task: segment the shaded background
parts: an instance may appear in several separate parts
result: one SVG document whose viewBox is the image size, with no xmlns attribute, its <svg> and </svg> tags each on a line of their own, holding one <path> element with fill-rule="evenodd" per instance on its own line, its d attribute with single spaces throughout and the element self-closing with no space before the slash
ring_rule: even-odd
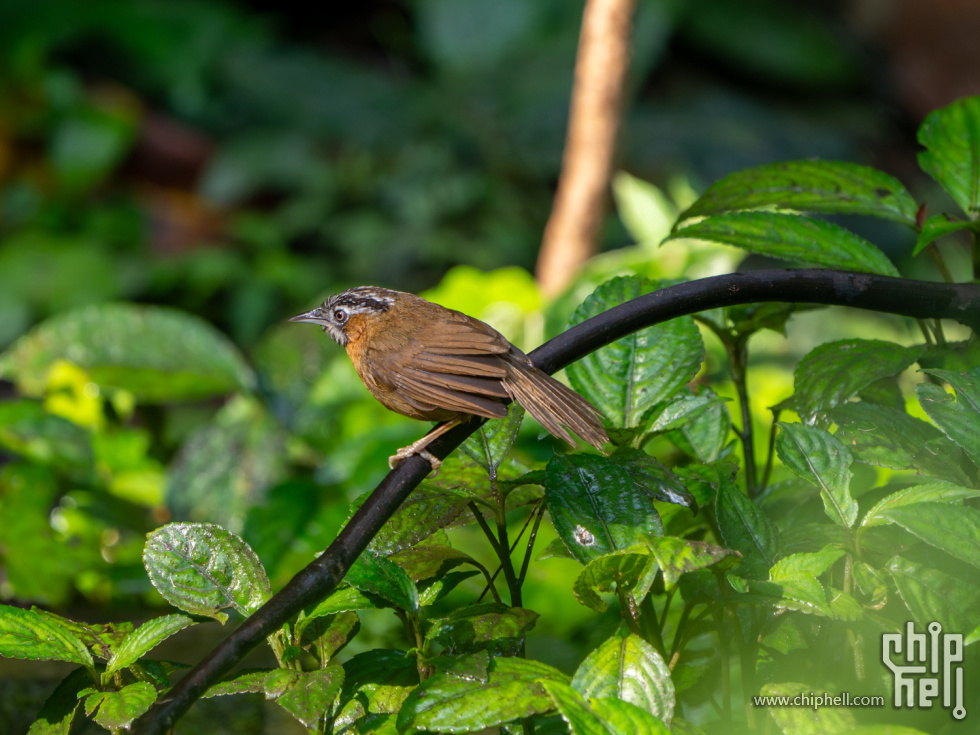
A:
<svg viewBox="0 0 980 735">
<path fill-rule="evenodd" d="M 0 350 L 46 318 L 86 305 L 121 300 L 166 305 L 199 315 L 228 335 L 257 375 L 256 390 L 223 398 L 135 405 L 124 395 L 92 395 L 88 378 L 64 364 L 44 378 L 43 408 L 90 433 L 45 423 L 29 445 L 0 431 L 0 599 L 65 609 L 81 620 L 147 616 L 144 606 L 160 605 L 139 560 L 146 532 L 170 519 L 210 520 L 242 534 L 259 553 L 277 588 L 334 537 L 350 500 L 376 483 L 392 449 L 418 437 L 420 425 L 389 414 L 365 395 L 340 350 L 312 330 L 281 323 L 335 290 L 368 282 L 411 291 L 430 289 L 479 316 L 499 300 L 517 303 L 517 315 L 497 315 L 531 347 L 559 328 L 568 311 L 544 309 L 530 277 L 559 172 L 582 3 L 565 0 L 381 0 L 354 4 L 159 0 L 0 0 Z M 639 0 L 618 167 L 659 186 L 678 201 L 730 171 L 769 161 L 813 157 L 869 163 L 896 175 L 924 202 L 938 196 L 915 164 L 914 131 L 927 112 L 980 89 L 980 5 L 970 0 L 745 0 Z M 608 631 L 573 602 L 562 619 L 538 628 L 530 651 L 567 670 Z M 548 611 L 578 570 L 557 559 L 527 592 L 527 607 Z M 906 262 L 912 236 L 881 222 L 854 229 L 883 247 L 908 275 L 931 276 Z M 600 246 L 615 251 L 639 239 L 618 219 L 612 199 Z M 393 627 L 368 613 L 357 651 L 385 642 Z M 34 711 L 7 692 L 0 713 L 29 723 Z M 96 473 L 73 465 L 73 441 L 95 457 Z M 532 429 L 521 451 L 544 456 Z M 0 380 L 0 397 L 15 405 L 14 386 Z M 180 658 L 192 661 L 206 644 L 193 642 Z"/>
<path fill-rule="evenodd" d="M 37 319 L 69 306 L 118 298 L 171 304 L 203 314 L 243 344 L 252 345 L 269 325 L 337 287 L 368 282 L 416 291 L 431 286 L 453 264 L 533 266 L 559 168 L 581 5 L 563 0 L 454 2 L 446 0 L 309 5 L 297 2 L 3 1 L 0 11 L 0 344 L 5 344 Z M 926 0 L 780 3 L 774 0 L 645 0 L 637 9 L 631 103 L 625 115 L 619 165 L 642 178 L 662 185 L 681 175 L 699 188 L 730 171 L 760 162 L 814 156 L 876 164 L 916 186 L 912 132 L 926 112 L 978 89 L 980 9 L 968 0 L 932 2 Z M 611 215 L 602 241 L 605 249 L 625 245 L 629 237 Z"/>
</svg>

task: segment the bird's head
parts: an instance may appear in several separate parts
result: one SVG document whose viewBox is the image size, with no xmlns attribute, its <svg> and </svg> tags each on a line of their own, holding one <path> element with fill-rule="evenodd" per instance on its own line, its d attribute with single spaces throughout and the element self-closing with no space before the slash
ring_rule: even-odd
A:
<svg viewBox="0 0 980 735">
<path fill-rule="evenodd" d="M 330 297 L 323 302 L 319 307 L 290 318 L 288 321 L 310 323 L 320 325 L 325 332 L 329 331 L 331 337 L 341 346 L 346 346 L 348 341 L 347 328 L 350 320 L 358 315 L 367 317 L 376 316 L 388 311 L 395 302 L 399 292 L 372 286 L 360 286 Z"/>
</svg>

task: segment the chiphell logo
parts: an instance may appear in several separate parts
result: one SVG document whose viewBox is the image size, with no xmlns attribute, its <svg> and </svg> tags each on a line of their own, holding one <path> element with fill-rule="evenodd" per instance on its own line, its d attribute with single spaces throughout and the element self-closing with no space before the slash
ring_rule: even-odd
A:
<svg viewBox="0 0 980 735">
<path fill-rule="evenodd" d="M 935 621 L 927 626 L 928 633 L 915 633 L 913 622 L 908 622 L 904 633 L 890 633 L 882 635 L 882 661 L 894 674 L 894 704 L 896 708 L 908 707 L 931 708 L 941 693 L 943 707 L 951 710 L 952 717 L 957 720 L 965 719 L 963 668 L 963 634 L 942 634 L 942 626 Z"/>
</svg>

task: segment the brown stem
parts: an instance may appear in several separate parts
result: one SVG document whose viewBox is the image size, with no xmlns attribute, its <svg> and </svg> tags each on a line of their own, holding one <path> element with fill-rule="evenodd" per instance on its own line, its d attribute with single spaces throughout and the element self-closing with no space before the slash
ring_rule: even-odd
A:
<svg viewBox="0 0 980 735">
<path fill-rule="evenodd" d="M 580 268 L 596 250 L 596 239 L 604 212 L 620 118 L 625 77 L 629 66 L 632 19 L 635 0 L 586 0 L 576 61 L 568 130 L 560 176 L 552 212 L 546 227 L 536 269 L 538 283 L 545 294 L 555 295 L 568 285 Z"/>
</svg>

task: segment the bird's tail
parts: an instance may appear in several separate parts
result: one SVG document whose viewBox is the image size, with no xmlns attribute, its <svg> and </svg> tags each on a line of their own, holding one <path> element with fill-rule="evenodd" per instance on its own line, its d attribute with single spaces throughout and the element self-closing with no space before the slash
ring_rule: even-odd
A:
<svg viewBox="0 0 980 735">
<path fill-rule="evenodd" d="M 503 382 L 512 398 L 522 405 L 541 425 L 553 435 L 575 446 L 575 442 L 569 433 L 568 429 L 602 452 L 609 439 L 601 422 L 599 413 L 587 400 L 546 373 L 532 366 L 514 362 L 510 364 L 508 379 Z"/>
</svg>

